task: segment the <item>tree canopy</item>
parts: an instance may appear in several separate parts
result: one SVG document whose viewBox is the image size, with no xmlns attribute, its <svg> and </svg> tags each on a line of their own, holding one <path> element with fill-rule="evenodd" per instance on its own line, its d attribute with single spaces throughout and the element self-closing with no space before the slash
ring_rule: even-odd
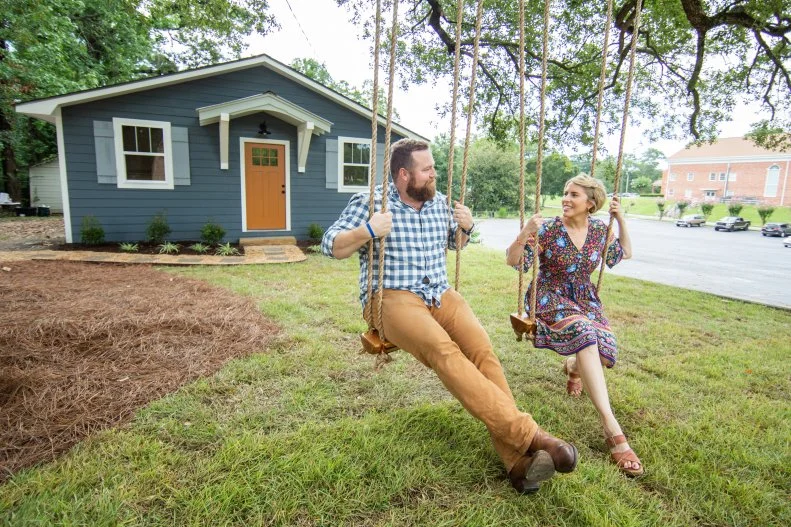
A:
<svg viewBox="0 0 791 527">
<path fill-rule="evenodd" d="M 718 124 L 729 119 L 737 102 L 760 104 L 770 117 L 754 122 L 754 138 L 763 145 L 791 148 L 789 137 L 774 132 L 791 130 L 791 41 L 791 4 L 784 0 L 644 0 L 640 17 L 631 119 L 649 131 L 652 139 L 662 137 L 699 141 L 717 138 Z M 606 19 L 606 2 L 564 1 L 552 2 L 549 41 L 547 135 L 555 144 L 591 144 Z M 501 140 L 516 135 L 519 108 L 518 41 L 519 2 L 512 0 L 484 0 L 476 114 L 492 138 Z M 461 35 L 456 35 L 457 0 L 402 0 L 398 63 L 406 82 L 425 82 L 448 75 L 453 71 L 453 54 L 457 44 L 470 65 L 474 42 L 475 2 L 466 1 Z M 612 35 L 607 50 L 608 61 L 603 109 L 604 131 L 612 132 L 620 127 L 628 65 L 628 50 L 634 35 L 634 23 L 638 0 L 626 0 L 615 3 Z M 528 115 L 536 121 L 541 73 L 543 2 L 526 2 L 526 70 Z M 335 0 L 349 8 L 358 22 L 370 24 L 364 13 L 368 12 L 367 0 Z"/>
</svg>

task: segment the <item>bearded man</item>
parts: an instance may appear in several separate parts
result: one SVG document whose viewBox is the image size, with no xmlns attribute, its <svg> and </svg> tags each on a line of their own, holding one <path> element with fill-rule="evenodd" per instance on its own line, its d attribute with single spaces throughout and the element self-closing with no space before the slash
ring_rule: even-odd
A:
<svg viewBox="0 0 791 527">
<path fill-rule="evenodd" d="M 342 259 L 358 253 L 360 257 L 360 298 L 364 312 L 369 300 L 367 290 L 368 258 L 374 258 L 373 291 L 382 286 L 382 330 L 387 340 L 402 349 L 433 370 L 444 385 L 469 413 L 486 425 L 495 449 L 503 463 L 514 488 L 523 493 L 533 492 L 556 472 L 571 472 L 577 466 L 577 448 L 543 431 L 529 414 L 518 409 L 488 335 L 462 296 L 449 286 L 446 265 L 446 248 L 460 250 L 468 244 L 474 225 L 470 209 L 456 201 L 451 212 L 444 195 L 436 191 L 436 170 L 428 142 L 412 139 L 403 139 L 392 144 L 390 165 L 392 180 L 389 184 L 387 212 L 381 212 L 382 186 L 375 188 L 375 212 L 369 217 L 369 192 L 355 194 L 336 222 L 324 233 L 321 249 L 326 256 Z M 369 254 L 368 241 L 372 238 L 386 238 L 384 276 L 381 281 L 378 275 L 379 244 L 374 244 L 373 254 Z M 461 231 L 460 246 L 456 246 L 457 229 Z M 377 306 L 372 304 L 371 312 L 374 317 Z"/>
</svg>

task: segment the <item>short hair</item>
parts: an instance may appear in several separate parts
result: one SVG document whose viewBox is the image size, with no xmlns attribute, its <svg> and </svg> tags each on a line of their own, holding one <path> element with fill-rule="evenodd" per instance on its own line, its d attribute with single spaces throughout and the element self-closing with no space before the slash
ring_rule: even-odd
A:
<svg viewBox="0 0 791 527">
<path fill-rule="evenodd" d="M 581 173 L 568 180 L 564 186 L 564 190 L 571 184 L 575 184 L 585 189 L 585 191 L 589 200 L 593 202 L 593 207 L 589 211 L 590 213 L 594 213 L 602 208 L 605 202 L 606 198 L 605 188 L 603 183 L 600 179 L 594 178 L 585 173 Z"/>
<path fill-rule="evenodd" d="M 392 144 L 390 151 L 391 156 L 390 163 L 391 177 L 395 178 L 401 168 L 405 168 L 409 171 L 412 167 L 412 153 L 416 151 L 429 150 L 429 143 L 423 140 L 418 139 L 404 138 Z"/>
</svg>

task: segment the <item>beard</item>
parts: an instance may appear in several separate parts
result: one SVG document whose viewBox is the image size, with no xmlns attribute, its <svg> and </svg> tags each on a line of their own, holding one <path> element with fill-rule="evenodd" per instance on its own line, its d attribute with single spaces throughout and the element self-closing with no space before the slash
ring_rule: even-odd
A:
<svg viewBox="0 0 791 527">
<path fill-rule="evenodd" d="M 411 198 L 417 201 L 424 202 L 428 201 L 434 198 L 436 191 L 435 180 L 431 180 L 426 182 L 423 187 L 419 188 L 415 185 L 416 179 L 410 172 L 410 174 L 406 190 L 407 195 Z"/>
</svg>

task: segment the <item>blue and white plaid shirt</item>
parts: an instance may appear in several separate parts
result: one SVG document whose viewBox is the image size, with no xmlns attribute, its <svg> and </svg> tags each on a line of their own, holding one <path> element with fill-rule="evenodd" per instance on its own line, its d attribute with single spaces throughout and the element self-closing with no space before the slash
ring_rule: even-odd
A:
<svg viewBox="0 0 791 527">
<path fill-rule="evenodd" d="M 438 192 L 433 199 L 425 202 L 419 211 L 402 202 L 396 186 L 391 182 L 388 188 L 388 210 L 393 214 L 393 229 L 385 239 L 384 289 L 408 290 L 421 297 L 428 306 L 434 304 L 439 308 L 441 295 L 450 288 L 447 277 L 445 247 L 455 249 L 455 237 L 457 225 L 453 218 L 444 195 Z M 326 230 L 322 240 L 322 252 L 331 258 L 335 238 L 339 233 L 359 227 L 369 220 L 369 192 L 354 194 L 336 222 Z M 368 248 L 367 243 L 358 250 L 360 258 L 360 299 L 363 305 L 367 304 Z M 377 290 L 379 284 L 378 273 L 379 250 L 380 244 L 377 239 L 374 244 L 373 259 L 373 291 Z M 381 210 L 382 190 L 381 185 L 375 188 L 375 210 Z"/>
</svg>

